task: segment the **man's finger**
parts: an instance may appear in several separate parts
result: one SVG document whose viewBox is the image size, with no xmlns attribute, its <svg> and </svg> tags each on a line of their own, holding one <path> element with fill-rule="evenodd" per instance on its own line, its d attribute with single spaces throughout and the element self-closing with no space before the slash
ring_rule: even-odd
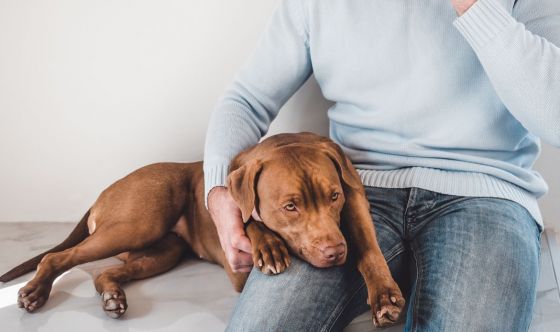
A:
<svg viewBox="0 0 560 332">
<path fill-rule="evenodd" d="M 252 269 L 252 265 L 250 266 L 236 266 L 232 267 L 232 271 L 236 273 L 245 272 L 250 272 Z"/>
<path fill-rule="evenodd" d="M 231 242 L 232 247 L 250 255 L 252 254 L 252 248 L 251 243 L 248 237 L 244 234 L 236 234 L 231 238 L 232 244 Z"/>
<path fill-rule="evenodd" d="M 251 266 L 253 263 L 252 256 L 249 254 L 239 251 L 236 249 L 232 249 L 232 251 L 228 256 L 228 262 L 229 262 L 231 266 Z"/>
</svg>

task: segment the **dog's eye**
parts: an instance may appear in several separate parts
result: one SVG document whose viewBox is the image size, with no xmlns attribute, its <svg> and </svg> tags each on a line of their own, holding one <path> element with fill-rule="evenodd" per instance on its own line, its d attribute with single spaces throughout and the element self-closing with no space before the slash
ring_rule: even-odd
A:
<svg viewBox="0 0 560 332">
<path fill-rule="evenodd" d="M 339 198 L 339 194 L 338 192 L 334 192 L 331 197 L 333 201 L 335 201 Z"/>
<path fill-rule="evenodd" d="M 294 203 L 289 203 L 285 205 L 284 208 L 289 211 L 295 211 L 296 209 L 296 207 Z"/>
</svg>

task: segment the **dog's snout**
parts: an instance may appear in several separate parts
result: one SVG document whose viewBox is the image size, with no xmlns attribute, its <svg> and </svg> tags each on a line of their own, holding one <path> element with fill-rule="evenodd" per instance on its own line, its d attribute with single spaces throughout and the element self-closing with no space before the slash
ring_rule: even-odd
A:
<svg viewBox="0 0 560 332">
<path fill-rule="evenodd" d="M 341 258 L 345 255 L 345 247 L 343 243 L 333 246 L 326 246 L 319 248 L 322 254 L 324 259 L 330 262 L 335 261 Z"/>
</svg>

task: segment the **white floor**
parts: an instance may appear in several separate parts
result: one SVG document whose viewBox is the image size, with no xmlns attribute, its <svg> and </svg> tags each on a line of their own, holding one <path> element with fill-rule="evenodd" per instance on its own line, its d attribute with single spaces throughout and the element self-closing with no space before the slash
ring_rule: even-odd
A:
<svg viewBox="0 0 560 332">
<path fill-rule="evenodd" d="M 50 299 L 45 306 L 33 314 L 27 314 L 16 306 L 16 295 L 19 288 L 30 278 L 30 274 L 6 284 L 0 285 L 0 331 L 7 331 L 119 331 L 202 331 L 206 332 L 223 331 L 237 297 L 223 271 L 217 266 L 202 262 L 185 262 L 173 270 L 163 275 L 129 284 L 126 289 L 129 308 L 125 316 L 118 320 L 107 317 L 100 308 L 100 300 L 93 287 L 92 277 L 109 265 L 120 264 L 117 259 L 109 259 L 79 266 L 59 278 L 53 288 Z M 0 223 L 0 274 L 37 253 L 41 252 L 59 242 L 74 225 L 57 223 Z M 560 331 L 560 298 L 554 268 L 560 273 L 560 252 L 557 246 L 558 237 L 549 232 L 543 238 L 538 299 L 531 331 L 548 332 Z M 367 315 L 362 315 L 355 320 L 345 332 L 356 332 L 377 331 L 394 332 L 402 330 L 402 326 L 381 330 L 374 329 Z M 556 248 L 551 256 L 549 244 Z"/>
</svg>

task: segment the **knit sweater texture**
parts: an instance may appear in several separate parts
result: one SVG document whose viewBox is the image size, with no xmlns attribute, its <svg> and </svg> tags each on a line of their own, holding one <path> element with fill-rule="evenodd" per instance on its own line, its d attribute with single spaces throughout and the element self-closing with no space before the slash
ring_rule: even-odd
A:
<svg viewBox="0 0 560 332">
<path fill-rule="evenodd" d="M 331 138 L 342 147 L 357 169 L 365 185 L 390 188 L 416 187 L 450 195 L 502 198 L 520 203 L 542 227 L 542 219 L 536 199 L 547 192 L 547 184 L 532 167 L 540 152 L 540 139 L 560 147 L 560 0 L 479 0 L 459 18 L 449 0 L 282 0 L 275 11 L 257 46 L 218 103 L 211 117 L 205 146 L 204 167 L 206 195 L 213 187 L 226 185 L 229 162 L 241 151 L 257 143 L 267 132 L 270 124 L 284 104 L 313 73 L 325 98 L 335 103 L 328 111 Z"/>
</svg>

